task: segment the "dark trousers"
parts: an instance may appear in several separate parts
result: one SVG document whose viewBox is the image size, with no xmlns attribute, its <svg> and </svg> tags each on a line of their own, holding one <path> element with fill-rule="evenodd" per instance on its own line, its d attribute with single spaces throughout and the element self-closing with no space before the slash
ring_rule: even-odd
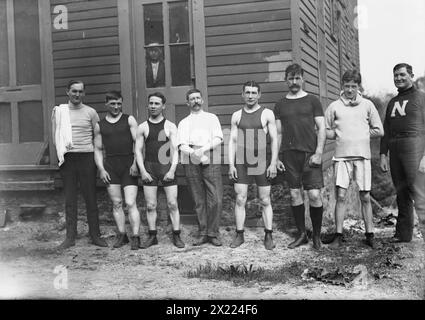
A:
<svg viewBox="0 0 425 320">
<path fill-rule="evenodd" d="M 65 197 L 66 228 L 67 238 L 75 239 L 77 232 L 77 220 L 78 210 L 77 206 L 78 192 L 78 185 L 79 185 L 86 205 L 87 217 L 89 228 L 89 233 L 92 238 L 100 236 L 98 213 L 96 190 L 96 176 L 97 170 L 94 159 L 94 153 L 67 153 L 65 156 L 65 162 L 60 168 L 60 173 L 62 177 Z"/>
<path fill-rule="evenodd" d="M 185 172 L 190 191 L 195 204 L 195 211 L 197 215 L 199 227 L 199 232 L 200 236 L 204 236 L 217 237 L 219 234 L 219 224 L 222 210 L 223 187 L 222 183 L 221 166 L 216 164 L 203 165 L 201 164 L 184 164 Z"/>
<path fill-rule="evenodd" d="M 425 174 L 418 171 L 419 165 L 424 153 L 424 137 L 420 136 L 393 138 L 390 142 L 390 164 L 392 179 L 396 189 L 397 193 L 398 216 L 396 228 L 396 234 L 402 241 L 412 241 L 414 222 L 413 208 L 414 206 L 418 216 L 422 232 L 425 233 Z"/>
</svg>

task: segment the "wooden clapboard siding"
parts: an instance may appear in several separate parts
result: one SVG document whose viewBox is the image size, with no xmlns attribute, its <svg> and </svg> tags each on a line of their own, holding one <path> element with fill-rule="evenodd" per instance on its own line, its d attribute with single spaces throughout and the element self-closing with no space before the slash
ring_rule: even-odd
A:
<svg viewBox="0 0 425 320">
<path fill-rule="evenodd" d="M 56 103 L 62 103 L 66 101 L 65 92 L 67 83 L 71 79 L 79 79 L 85 82 L 86 92 L 85 103 L 93 107 L 100 113 L 104 112 L 104 95 L 107 90 L 121 88 L 120 69 L 119 42 L 118 15 L 117 0 L 75 0 L 69 1 L 51 0 L 52 22 L 55 17 L 53 9 L 56 5 L 65 4 L 68 11 L 68 30 L 61 29 L 57 30 L 53 28 L 52 37 Z"/>
<path fill-rule="evenodd" d="M 318 58 L 317 52 L 318 52 L 317 34 L 316 17 L 316 2 L 308 0 L 299 1 L 300 22 L 299 26 L 301 30 L 301 37 L 300 41 L 301 49 L 301 65 L 305 71 L 306 89 L 309 92 L 313 94 L 319 95 L 319 81 Z"/>
<path fill-rule="evenodd" d="M 340 90 L 340 76 L 341 78 L 339 63 L 338 39 L 332 37 L 331 5 L 331 0 L 325 0 L 324 6 L 325 14 L 326 47 L 327 78 L 328 88 L 328 100 L 332 101 L 338 98 Z"/>
<path fill-rule="evenodd" d="M 291 62 L 292 38 L 291 25 L 290 0 L 225 0 L 204 0 L 208 93 L 209 110 L 218 115 L 223 127 L 229 127 L 231 114 L 243 106 L 243 102 L 241 96 L 242 84 L 249 80 L 254 80 L 261 84 L 262 90 L 261 104 L 272 108 L 277 100 L 282 96 L 282 91 L 287 90 L 283 81 L 284 68 Z"/>
</svg>

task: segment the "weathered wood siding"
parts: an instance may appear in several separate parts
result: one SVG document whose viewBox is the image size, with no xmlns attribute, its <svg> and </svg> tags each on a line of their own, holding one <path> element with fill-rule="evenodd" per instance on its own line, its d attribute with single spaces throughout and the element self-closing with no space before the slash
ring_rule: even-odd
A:
<svg viewBox="0 0 425 320">
<path fill-rule="evenodd" d="M 299 18 L 299 27 L 292 31 L 298 34 L 300 46 L 297 53 L 300 56 L 293 59 L 301 63 L 305 71 L 305 90 L 321 98 L 324 109 L 333 101 L 339 97 L 341 76 L 347 69 L 359 68 L 359 53 L 358 32 L 355 26 L 355 8 L 358 1 L 334 0 L 300 0 L 297 8 L 292 8 Z M 334 145 L 333 141 L 328 141 L 325 147 L 323 158 L 325 168 L 329 167 L 333 153 Z"/>
<path fill-rule="evenodd" d="M 53 14 L 53 8 L 57 5 L 65 4 L 68 11 L 68 29 L 53 30 L 52 34 L 56 103 L 62 103 L 66 101 L 65 93 L 67 82 L 71 79 L 79 79 L 85 82 L 86 92 L 85 103 L 95 108 L 101 115 L 104 111 L 104 95 L 107 90 L 114 89 L 120 90 L 120 66 L 117 0 L 51 0 L 52 22 L 57 14 Z"/>
<path fill-rule="evenodd" d="M 305 80 L 305 90 L 318 96 L 320 95 L 319 88 L 318 49 L 317 14 L 316 1 L 312 0 L 299 0 L 300 24 L 300 32 L 301 36 L 300 43 L 301 50 L 300 51 L 301 57 L 300 55 L 301 64 L 305 72 L 304 76 Z"/>
<path fill-rule="evenodd" d="M 284 71 L 287 65 L 292 59 L 290 0 L 204 0 L 205 12 L 205 26 L 209 111 L 217 114 L 220 119 L 223 128 L 229 127 L 231 114 L 243 105 L 241 95 L 243 83 L 250 80 L 255 80 L 262 86 L 261 104 L 271 108 L 287 89 L 284 83 Z"/>
</svg>

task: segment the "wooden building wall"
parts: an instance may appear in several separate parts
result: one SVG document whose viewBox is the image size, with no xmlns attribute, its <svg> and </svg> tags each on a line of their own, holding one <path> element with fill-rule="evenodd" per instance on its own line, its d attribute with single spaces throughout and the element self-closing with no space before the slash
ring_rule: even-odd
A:
<svg viewBox="0 0 425 320">
<path fill-rule="evenodd" d="M 96 109 L 101 117 L 104 110 L 104 93 L 110 89 L 120 89 L 120 65 L 118 19 L 117 0 L 51 0 L 52 22 L 55 17 L 53 9 L 56 5 L 65 4 L 68 10 L 68 30 L 53 28 L 52 33 L 55 88 L 55 98 L 57 104 L 66 102 L 65 92 L 67 83 L 70 79 L 80 79 L 86 83 L 86 93 L 85 102 Z"/>
<path fill-rule="evenodd" d="M 358 33 L 355 27 L 355 8 L 358 1 L 336 0 L 303 0 L 296 2 L 298 7 L 292 7 L 293 15 L 300 22 L 293 31 L 300 47 L 293 50 L 294 60 L 301 63 L 305 71 L 305 90 L 320 97 L 325 110 L 330 103 L 339 97 L 341 85 L 340 80 L 342 75 L 346 70 L 354 68 L 359 69 L 359 52 Z M 330 167 L 334 146 L 333 141 L 327 141 L 324 152 L 323 159 L 325 168 Z"/>
<path fill-rule="evenodd" d="M 241 96 L 242 84 L 249 80 L 254 80 L 261 84 L 262 90 L 261 104 L 271 108 L 287 89 L 283 81 L 284 71 L 287 65 L 292 59 L 291 51 L 292 49 L 290 0 L 204 0 L 205 12 L 205 28 L 209 111 L 217 114 L 224 129 L 230 127 L 231 114 L 242 106 L 243 102 Z"/>
</svg>

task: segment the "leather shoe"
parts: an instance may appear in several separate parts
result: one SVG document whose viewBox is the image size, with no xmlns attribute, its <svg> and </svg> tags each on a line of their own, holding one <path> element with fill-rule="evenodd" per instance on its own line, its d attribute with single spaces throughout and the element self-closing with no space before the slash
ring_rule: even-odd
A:
<svg viewBox="0 0 425 320">
<path fill-rule="evenodd" d="M 207 236 L 201 236 L 201 238 L 194 242 L 193 245 L 194 246 L 199 246 L 201 245 L 209 242 L 209 240 Z"/>
<path fill-rule="evenodd" d="M 222 246 L 222 244 L 220 240 L 216 237 L 207 237 L 209 238 L 209 242 L 215 246 Z"/>
<path fill-rule="evenodd" d="M 148 238 L 144 243 L 140 245 L 140 248 L 145 249 L 153 245 L 157 245 L 158 243 L 158 241 L 156 235 L 150 234 Z"/>
<path fill-rule="evenodd" d="M 308 239 L 307 234 L 303 232 L 300 235 L 295 241 L 291 242 L 288 246 L 289 249 L 293 249 L 297 247 L 308 243 Z"/>
<path fill-rule="evenodd" d="M 128 243 L 129 241 L 128 237 L 126 233 L 118 233 L 116 239 L 115 243 L 113 245 L 114 248 L 119 248 Z"/>
<path fill-rule="evenodd" d="M 100 247 L 108 247 L 108 243 L 103 239 L 99 237 L 93 237 L 92 240 L 92 244 L 93 244 Z"/>
<path fill-rule="evenodd" d="M 404 240 L 398 237 L 397 237 L 393 236 L 395 237 L 390 238 L 389 242 L 392 243 L 407 243 L 411 241 L 412 240 Z"/>
<path fill-rule="evenodd" d="M 230 246 L 232 248 L 236 248 L 243 244 L 244 242 L 244 236 L 243 232 L 237 232 L 235 237 Z"/>
<path fill-rule="evenodd" d="M 330 248 L 335 248 L 333 249 L 339 248 L 343 246 L 342 241 L 343 241 L 343 237 L 342 234 L 337 233 L 336 232 L 333 240 L 329 245 Z"/>
<path fill-rule="evenodd" d="M 140 246 L 140 237 L 138 235 L 135 235 L 131 236 L 131 241 L 130 239 L 131 245 L 131 250 L 138 250 Z"/>
<path fill-rule="evenodd" d="M 185 246 L 185 245 L 181 239 L 180 236 L 180 230 L 176 231 L 173 231 L 173 244 L 178 248 L 184 248 Z"/>
<path fill-rule="evenodd" d="M 274 249 L 276 245 L 275 245 L 273 241 L 272 234 L 268 232 L 265 235 L 264 241 L 264 245 L 267 250 L 270 250 Z"/>
<path fill-rule="evenodd" d="M 73 239 L 66 238 L 57 248 L 57 250 L 63 250 L 73 246 L 75 246 L 75 240 Z"/>
</svg>

